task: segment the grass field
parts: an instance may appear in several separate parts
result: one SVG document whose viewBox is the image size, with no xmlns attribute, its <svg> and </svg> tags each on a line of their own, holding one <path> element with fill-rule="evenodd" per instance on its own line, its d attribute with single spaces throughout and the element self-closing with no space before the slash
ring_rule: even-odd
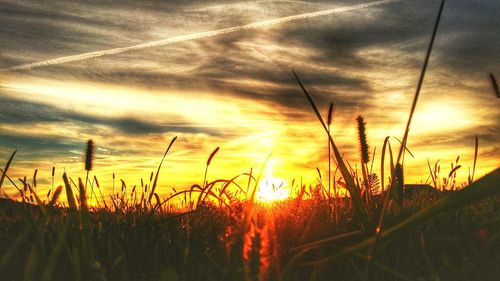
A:
<svg viewBox="0 0 500 281">
<path fill-rule="evenodd" d="M 363 230 L 350 198 L 326 198 L 320 185 L 303 190 L 310 195 L 273 203 L 254 203 L 240 200 L 222 205 L 216 200 L 210 200 L 187 212 L 176 212 L 173 208 L 161 207 L 144 199 L 140 204 L 114 207 L 92 207 L 90 212 L 85 201 L 70 208 L 65 208 L 53 198 L 50 202 L 35 204 L 20 203 L 5 199 L 0 200 L 0 226 L 2 230 L 0 242 L 0 272 L 3 280 L 496 280 L 500 271 L 500 200 L 498 189 L 500 169 L 459 192 L 445 193 L 432 190 L 421 190 L 404 197 L 401 208 L 393 206 L 386 211 L 380 238 L 375 242 L 373 229 Z M 377 222 L 384 204 L 381 195 L 374 195 L 367 210 L 368 220 Z M 80 190 L 86 189 L 80 180 Z M 27 197 L 36 195 L 28 191 Z"/>
</svg>

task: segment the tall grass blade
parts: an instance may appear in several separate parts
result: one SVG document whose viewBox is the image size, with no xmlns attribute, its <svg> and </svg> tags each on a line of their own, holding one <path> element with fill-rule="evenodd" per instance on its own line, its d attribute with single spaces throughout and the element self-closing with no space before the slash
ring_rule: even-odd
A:
<svg viewBox="0 0 500 281">
<path fill-rule="evenodd" d="M 41 210 L 45 213 L 45 207 L 43 202 L 39 197 L 34 189 L 28 184 L 27 185 L 27 186 L 31 193 L 33 195 L 38 206 L 40 206 Z"/>
<path fill-rule="evenodd" d="M 79 178 L 78 181 L 80 192 L 80 223 L 82 235 L 82 253 L 85 260 L 93 260 L 93 250 L 92 243 L 90 235 L 91 235 L 90 224 L 90 216 L 87 202 L 87 198 L 86 189 L 81 178 Z"/>
<path fill-rule="evenodd" d="M 493 89 L 498 99 L 499 97 L 500 99 L 500 90 L 497 82 L 495 77 L 493 73 L 491 73 L 489 74 L 490 80 L 492 84 Z"/>
<path fill-rule="evenodd" d="M 33 224 L 27 224 L 27 226 L 25 230 L 20 233 L 9 248 L 8 250 L 2 252 L 2 254 L 0 257 L 0 272 L 2 272 L 12 258 L 14 257 L 25 242 L 25 240 L 29 239 L 32 232 L 32 230 Z"/>
<path fill-rule="evenodd" d="M 390 170 L 391 180 L 393 177 L 394 171 L 395 169 L 393 159 L 393 155 L 391 146 L 389 141 L 390 137 L 391 136 L 387 136 L 384 141 L 382 149 L 381 162 L 381 185 L 382 193 L 384 192 L 385 186 L 385 182 L 384 184 L 385 178 L 385 160 L 386 150 L 387 146 L 389 148 L 390 164 Z"/>
<path fill-rule="evenodd" d="M 396 162 L 396 166 L 397 165 L 401 164 L 401 171 L 403 167 L 401 161 L 404 152 L 407 148 L 407 141 L 411 123 L 416 107 L 427 69 L 435 38 L 436 36 L 441 17 L 445 2 L 445 0 L 442 0 L 439 9 L 431 37 L 422 68 L 416 90 L 409 116 L 406 126 L 405 131 L 398 154 Z M 378 238 L 381 236 L 382 230 L 382 226 L 387 207 L 388 207 L 390 198 L 389 197 L 392 193 L 393 184 L 391 184 L 384 199 L 382 210 L 380 215 L 376 233 L 375 241 L 374 245 L 378 242 Z M 375 245 L 368 251 L 371 253 L 375 253 Z M 393 171 L 391 175 L 394 182 L 395 177 L 395 173 Z M 404 177 L 401 175 L 401 179 Z M 371 266 L 368 264 L 368 268 Z M 404 182 L 401 183 L 404 185 Z"/>
<path fill-rule="evenodd" d="M 207 160 L 205 168 L 204 177 L 202 185 L 202 190 L 198 198 L 197 204 L 196 205 L 197 207 L 205 200 L 208 195 L 209 191 L 205 192 L 207 189 L 207 182 L 208 166 L 209 168 L 211 162 L 216 154 L 220 149 L 220 147 L 216 147 Z"/>
<path fill-rule="evenodd" d="M 159 165 L 155 176 L 154 179 L 153 185 L 152 185 L 148 199 L 148 203 L 150 203 L 154 193 L 157 186 L 158 177 L 159 175 L 162 164 L 167 154 L 177 138 L 177 136 L 175 136 L 171 141 L 165 152 Z"/>
<path fill-rule="evenodd" d="M 2 187 L 2 186 L 8 170 L 15 155 L 17 151 L 14 151 L 8 161 L 5 167 L 2 172 L 2 174 L 0 178 L 0 192 Z"/>
<path fill-rule="evenodd" d="M 66 173 L 63 174 L 63 179 L 65 186 L 67 199 L 69 207 L 69 208 L 73 210 L 77 210 L 77 206 L 73 192 L 70 184 Z"/>
<path fill-rule="evenodd" d="M 327 143 L 328 151 L 327 155 L 328 155 L 328 203 L 329 207 L 331 203 L 331 146 L 328 136 Z M 331 102 L 329 107 L 327 116 L 328 134 L 329 137 L 330 136 L 331 132 L 331 126 L 333 118 L 333 106 L 334 106 L 333 102 Z M 334 194 L 336 194 L 336 190 L 334 190 Z"/>
<path fill-rule="evenodd" d="M 473 166 L 472 175 L 469 181 L 469 184 L 473 182 L 476 168 L 476 165 L 478 153 L 478 137 L 479 136 L 475 135 L 475 150 L 474 155 Z"/>
<path fill-rule="evenodd" d="M 329 134 L 328 129 L 315 103 L 303 84 L 293 69 L 291 69 L 302 90 L 325 131 L 329 136 L 330 143 L 340 170 L 346 184 L 346 188 L 350 194 L 356 214 L 358 218 L 362 224 L 365 231 L 369 232 L 373 230 L 372 224 L 361 198 L 359 188 L 356 184 L 353 175 L 349 171 L 331 135 Z"/>
<path fill-rule="evenodd" d="M 36 192 L 37 183 L 37 179 L 36 181 L 37 177 L 38 169 L 35 169 L 33 177 L 33 187 Z"/>
<path fill-rule="evenodd" d="M 391 193 L 392 200 L 394 200 L 397 204 L 398 208 L 398 212 L 401 212 L 403 208 L 403 196 L 404 180 L 404 176 L 403 167 L 399 162 L 396 166 L 393 180 L 391 186 Z"/>
<path fill-rule="evenodd" d="M 52 198 L 48 204 L 50 206 L 54 206 L 57 202 L 59 197 L 62 192 L 63 187 L 60 185 L 59 185 L 54 193 L 53 192 Z"/>
<path fill-rule="evenodd" d="M 21 192 L 21 190 L 13 180 L 6 174 L 5 173 L 5 178 L 7 178 L 10 183 L 17 189 L 20 194 Z M 3 169 L 2 169 L 0 169 L 0 173 L 2 173 L 3 175 L 4 171 Z"/>
<path fill-rule="evenodd" d="M 23 280 L 26 281 L 30 281 L 35 280 L 36 273 L 36 269 L 37 269 L 40 257 L 40 251 L 38 243 L 35 242 L 32 246 L 24 268 L 24 276 Z"/>
<path fill-rule="evenodd" d="M 58 237 L 52 249 L 52 251 L 48 259 L 42 275 L 42 281 L 48 281 L 53 280 L 53 276 L 57 268 L 58 260 L 63 249 L 65 242 L 66 237 L 70 226 L 69 219 L 64 224 L 63 229 L 59 233 Z M 62 186 L 59 186 L 57 190 L 62 189 Z"/>
<path fill-rule="evenodd" d="M 411 123 L 416 107 L 417 103 L 423 83 L 427 69 L 430 57 L 434 42 L 437 32 L 441 17 L 445 2 L 445 0 L 442 0 L 439 9 L 432 34 L 431 39 L 429 43 L 419 79 L 416 90 L 409 117 L 406 126 L 404 135 L 402 141 L 403 145 L 400 148 L 397 159 L 396 163 L 400 163 L 401 158 L 404 151 L 404 147 L 406 146 Z"/>
</svg>

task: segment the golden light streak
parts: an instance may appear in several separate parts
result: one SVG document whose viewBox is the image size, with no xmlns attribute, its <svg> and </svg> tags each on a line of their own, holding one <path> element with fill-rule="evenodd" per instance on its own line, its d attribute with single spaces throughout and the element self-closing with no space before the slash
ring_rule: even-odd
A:
<svg viewBox="0 0 500 281">
<path fill-rule="evenodd" d="M 82 82 L 75 83 L 38 79 L 31 79 L 27 81 L 7 81 L 2 85 L 7 91 L 12 92 L 11 96 L 15 98 L 22 98 L 33 102 L 37 102 L 88 114 L 92 114 L 98 117 L 137 116 L 141 119 L 156 121 L 167 119 L 169 124 L 173 124 L 206 127 L 222 127 L 261 126 L 265 127 L 264 120 L 260 118 L 250 118 L 261 112 L 270 112 L 269 107 L 256 101 L 244 100 L 228 96 L 226 97 L 207 92 L 192 92 L 149 90 L 134 88 L 113 86 Z"/>
</svg>

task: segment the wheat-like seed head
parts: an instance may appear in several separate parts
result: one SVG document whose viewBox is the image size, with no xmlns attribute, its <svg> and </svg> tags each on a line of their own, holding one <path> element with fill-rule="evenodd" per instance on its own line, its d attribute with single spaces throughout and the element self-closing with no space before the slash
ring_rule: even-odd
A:
<svg viewBox="0 0 500 281">
<path fill-rule="evenodd" d="M 207 166 L 209 166 L 213 158 L 218 151 L 219 151 L 220 147 L 217 147 L 211 154 L 208 159 L 207 162 Z"/>
<path fill-rule="evenodd" d="M 89 171 L 92 170 L 94 157 L 94 144 L 93 140 L 88 140 L 86 148 L 85 166 L 85 170 Z"/>
<path fill-rule="evenodd" d="M 333 113 L 333 108 L 334 104 L 332 103 L 330 103 L 330 104 L 327 117 L 327 124 L 329 127 L 332 123 Z"/>
<path fill-rule="evenodd" d="M 365 123 L 363 118 L 361 115 L 357 117 L 358 129 L 358 133 L 360 144 L 360 150 L 361 158 L 363 163 L 368 163 L 369 161 L 368 145 L 367 142 Z"/>
</svg>

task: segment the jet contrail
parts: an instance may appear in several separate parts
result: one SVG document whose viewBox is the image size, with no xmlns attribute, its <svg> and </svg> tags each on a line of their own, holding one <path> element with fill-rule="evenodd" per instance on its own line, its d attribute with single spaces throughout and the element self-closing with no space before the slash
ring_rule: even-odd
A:
<svg viewBox="0 0 500 281">
<path fill-rule="evenodd" d="M 305 1 L 293 0 L 259 0 L 255 1 L 250 1 L 240 2 L 225 4 L 216 5 L 201 7 L 186 10 L 186 11 L 191 12 L 199 12 L 203 11 L 220 9 L 225 8 L 241 5 L 257 4 L 268 3 L 291 3 L 298 4 L 319 5 L 326 5 L 323 3 L 314 3 Z"/>
<path fill-rule="evenodd" d="M 295 21 L 338 13 L 367 8 L 400 1 L 402 0 L 383 0 L 373 2 L 344 7 L 335 8 L 314 12 L 306 13 L 252 23 L 244 25 L 215 30 L 184 35 L 172 37 L 160 40 L 143 43 L 131 46 L 96 51 L 75 55 L 61 57 L 32 63 L 24 64 L 7 68 L 1 69 L 0 72 L 19 70 L 28 70 L 41 67 L 79 61 L 105 56 L 118 54 L 130 51 L 139 50 L 148 48 L 173 44 L 181 42 L 216 36 L 240 31 L 253 29 L 275 25 Z"/>
</svg>

